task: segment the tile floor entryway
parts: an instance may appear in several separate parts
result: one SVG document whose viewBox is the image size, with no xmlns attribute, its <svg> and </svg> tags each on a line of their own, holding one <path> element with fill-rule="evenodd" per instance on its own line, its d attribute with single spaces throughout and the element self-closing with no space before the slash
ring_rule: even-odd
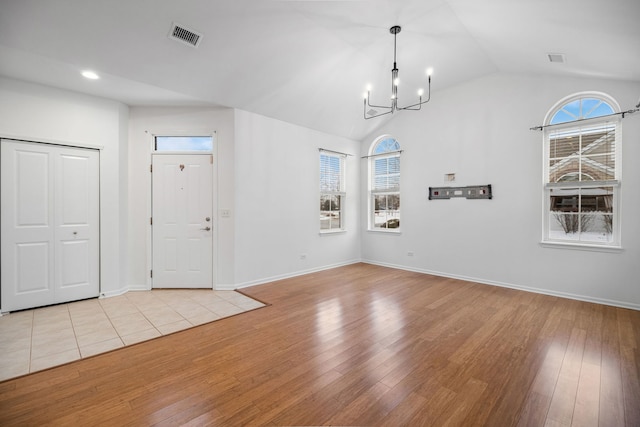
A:
<svg viewBox="0 0 640 427">
<path fill-rule="evenodd" d="M 83 358 L 237 314 L 264 306 L 264 304 L 234 291 L 190 290 L 154 290 L 150 291 L 129 292 L 125 295 L 102 299 L 93 299 L 12 313 L 0 317 L 0 381 Z"/>
</svg>

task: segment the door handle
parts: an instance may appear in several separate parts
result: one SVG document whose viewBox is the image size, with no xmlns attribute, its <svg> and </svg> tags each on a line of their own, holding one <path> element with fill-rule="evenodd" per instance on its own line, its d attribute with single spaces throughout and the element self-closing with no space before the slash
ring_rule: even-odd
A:
<svg viewBox="0 0 640 427">
<path fill-rule="evenodd" d="M 208 226 L 204 228 L 199 229 L 201 230 L 210 231 L 211 229 L 212 228 Z"/>
</svg>

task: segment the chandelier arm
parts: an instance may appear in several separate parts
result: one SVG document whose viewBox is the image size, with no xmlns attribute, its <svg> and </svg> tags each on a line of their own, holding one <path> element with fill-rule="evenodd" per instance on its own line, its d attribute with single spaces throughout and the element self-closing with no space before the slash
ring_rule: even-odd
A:
<svg viewBox="0 0 640 427">
<path fill-rule="evenodd" d="M 366 106 L 374 108 L 379 108 L 392 109 L 392 107 L 388 106 L 383 106 L 371 104 L 369 101 L 369 94 L 367 94 L 367 97 L 365 101 L 366 105 Z"/>
<path fill-rule="evenodd" d="M 418 110 L 421 108 L 411 108 L 413 107 L 420 106 L 429 102 L 430 99 L 428 99 L 424 101 L 421 101 L 417 103 L 403 107 L 398 107 L 399 110 Z"/>
<path fill-rule="evenodd" d="M 421 108 L 422 103 L 419 103 L 411 105 L 404 107 L 398 107 L 398 110 L 404 110 L 415 111 L 419 111 Z M 417 108 L 413 108 L 417 106 L 419 107 Z"/>
<path fill-rule="evenodd" d="M 367 117 L 366 112 L 366 110 L 364 114 L 364 119 L 366 120 L 379 117 L 387 114 L 391 114 L 393 111 L 391 110 L 389 111 L 375 115 Z M 384 108 L 389 108 L 387 107 L 386 107 Z"/>
<path fill-rule="evenodd" d="M 393 113 L 393 111 L 391 107 L 381 106 L 374 106 L 368 105 L 375 108 L 384 108 L 390 110 L 383 113 L 378 114 L 367 117 L 367 107 L 368 103 L 366 98 L 363 104 L 363 115 L 365 120 L 366 120 L 388 114 Z"/>
<path fill-rule="evenodd" d="M 422 108 L 411 108 L 413 107 L 420 106 L 429 102 L 430 100 L 430 90 L 431 78 L 429 75 L 428 84 L 428 90 L 427 99 L 423 101 L 422 102 L 422 97 L 420 97 L 419 102 L 405 107 L 398 107 L 398 110 L 410 110 L 417 111 L 421 109 Z"/>
</svg>

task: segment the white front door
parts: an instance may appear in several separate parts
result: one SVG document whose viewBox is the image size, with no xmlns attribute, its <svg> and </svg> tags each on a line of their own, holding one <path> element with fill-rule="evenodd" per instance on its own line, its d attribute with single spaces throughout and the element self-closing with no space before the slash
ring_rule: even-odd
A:
<svg viewBox="0 0 640 427">
<path fill-rule="evenodd" d="M 8 140 L 1 140 L 1 231 L 2 235 L 1 256 L 1 311 L 11 311 L 99 296 L 99 151 L 93 150 Z"/>
<path fill-rule="evenodd" d="M 152 162 L 152 226 L 153 252 L 152 283 L 154 288 L 212 288 L 213 260 L 213 229 L 212 206 L 213 195 L 212 176 L 213 167 L 211 154 L 202 155 L 190 154 L 154 154 Z"/>
</svg>

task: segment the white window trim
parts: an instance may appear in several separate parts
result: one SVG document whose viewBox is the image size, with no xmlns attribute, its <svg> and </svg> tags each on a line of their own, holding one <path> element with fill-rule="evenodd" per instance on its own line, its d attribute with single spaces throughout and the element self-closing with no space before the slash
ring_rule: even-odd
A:
<svg viewBox="0 0 640 427">
<path fill-rule="evenodd" d="M 382 190 L 376 190 L 372 189 L 373 173 L 373 163 L 372 159 L 391 158 L 396 157 L 401 158 L 402 149 L 376 154 L 373 153 L 376 146 L 382 141 L 389 138 L 395 139 L 393 136 L 386 134 L 380 136 L 374 140 L 369 149 L 367 161 L 368 165 L 368 195 L 367 210 L 368 214 L 367 227 L 367 231 L 373 233 L 402 234 L 402 220 L 398 228 L 389 228 L 375 227 L 375 221 L 374 196 L 384 194 L 397 194 L 402 202 L 401 188 L 402 174 L 400 171 L 400 182 L 398 190 L 390 191 L 386 189 Z"/>
<path fill-rule="evenodd" d="M 209 130 L 196 130 L 190 131 L 178 131 L 172 130 L 164 132 L 154 132 L 144 131 L 150 135 L 151 153 L 156 154 L 214 154 L 216 150 L 217 140 L 217 132 Z M 156 137 L 191 137 L 189 136 L 212 137 L 212 150 L 162 150 L 160 151 L 156 150 Z"/>
<path fill-rule="evenodd" d="M 620 179 L 622 170 L 621 151 L 622 119 L 607 117 L 600 121 L 597 117 L 589 120 L 589 124 L 585 125 L 580 123 L 570 122 L 553 125 L 553 129 L 546 129 L 543 133 L 543 192 L 543 199 L 542 238 L 539 244 L 543 248 L 569 249 L 602 252 L 618 253 L 623 251 L 622 242 L 620 206 L 620 192 L 621 184 Z M 576 129 L 587 127 L 594 127 L 615 122 L 616 128 L 615 169 L 615 179 L 605 181 L 554 183 L 549 183 L 549 165 L 550 133 L 558 131 Z M 586 188 L 604 185 L 614 187 L 613 202 L 614 221 L 613 240 L 609 243 L 600 243 L 588 241 L 576 241 L 549 238 L 550 194 L 550 189 L 567 187 L 580 188 Z M 566 97 L 559 101 L 546 113 L 544 124 L 548 125 L 556 112 L 566 104 L 582 98 L 598 98 L 608 103 L 617 112 L 621 111 L 618 103 L 608 95 L 600 92 L 583 92 Z"/>
<path fill-rule="evenodd" d="M 327 235 L 344 233 L 347 231 L 346 222 L 346 199 L 347 195 L 346 188 L 346 155 L 339 153 L 320 149 L 320 156 L 324 155 L 332 157 L 336 157 L 340 159 L 341 191 L 320 191 L 319 194 L 318 201 L 323 195 L 334 196 L 340 196 L 340 228 L 330 229 L 325 230 L 321 229 L 319 231 L 319 235 Z"/>
</svg>

